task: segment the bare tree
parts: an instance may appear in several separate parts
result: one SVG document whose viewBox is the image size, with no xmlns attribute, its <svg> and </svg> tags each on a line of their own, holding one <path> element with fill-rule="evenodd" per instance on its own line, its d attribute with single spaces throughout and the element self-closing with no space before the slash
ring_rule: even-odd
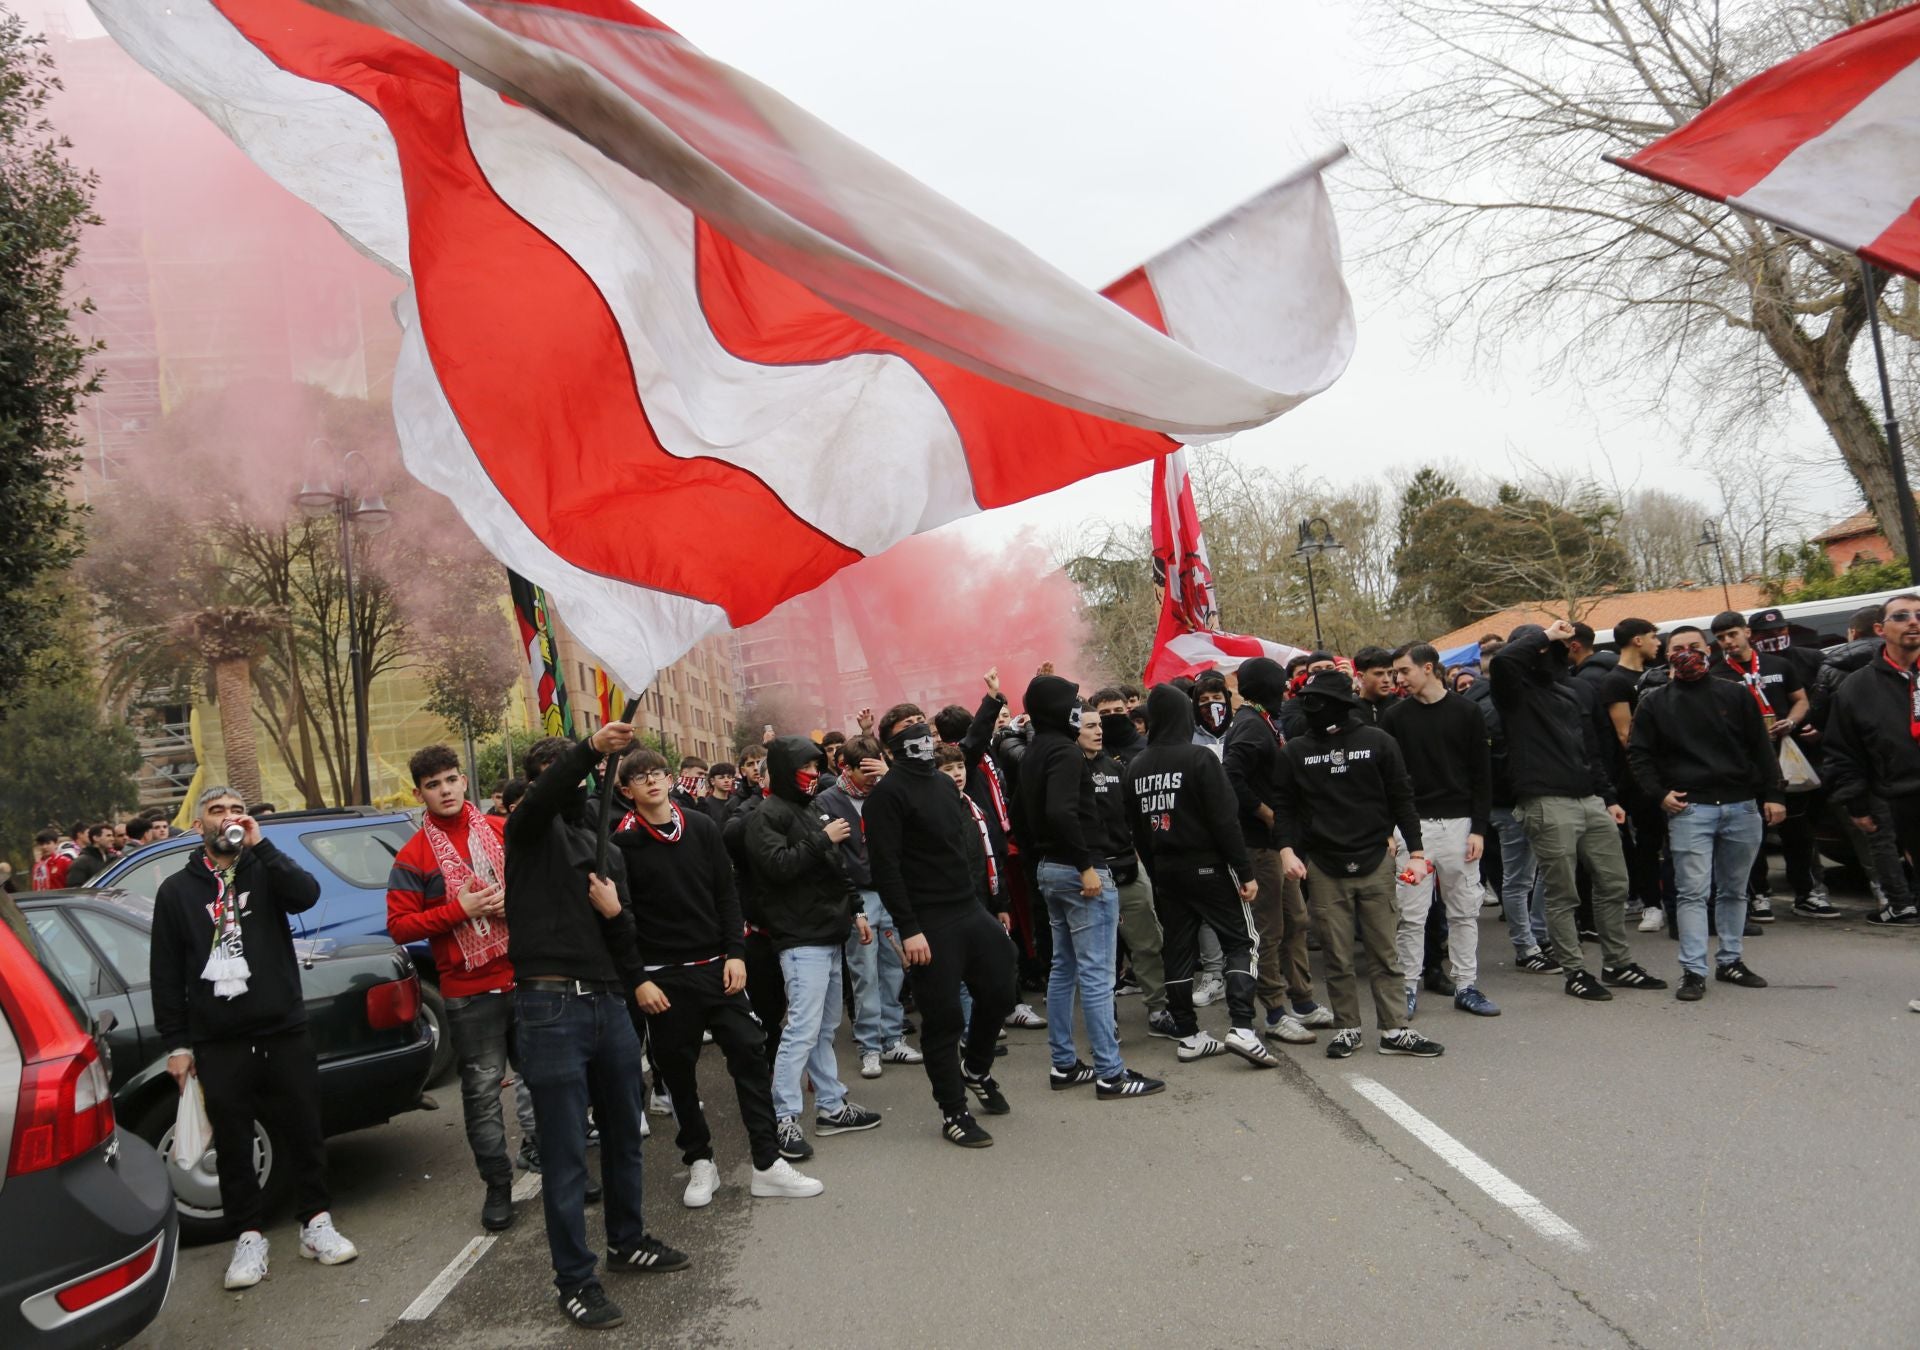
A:
<svg viewBox="0 0 1920 1350">
<path fill-rule="evenodd" d="M 1798 383 L 1877 518 L 1895 535 L 1901 510 L 1878 418 L 1854 380 L 1855 345 L 1875 301 L 1896 331 L 1920 336 L 1915 285 L 1878 278 L 1871 298 L 1854 257 L 1610 166 L 1600 157 L 1636 149 L 1681 126 L 1740 81 L 1842 29 L 1899 6 L 1897 0 L 1388 0 L 1379 23 L 1379 44 L 1418 77 L 1408 90 L 1369 107 L 1359 136 L 1362 186 L 1375 196 L 1388 237 L 1371 257 L 1431 299 L 1436 344 L 1468 333 L 1480 355 L 1492 357 L 1508 337 L 1565 334 L 1545 358 L 1550 373 L 1576 373 L 1585 385 L 1602 381 L 1661 411 L 1684 397 L 1708 412 L 1696 430 L 1754 425 L 1777 415 L 1786 383 Z"/>
<path fill-rule="evenodd" d="M 1714 509 L 1696 500 L 1659 489 L 1639 489 L 1627 495 L 1622 502 L 1617 537 L 1628 555 L 1638 589 L 1660 589 L 1681 586 L 1713 578 L 1714 560 L 1702 557 L 1701 525 L 1714 514 Z"/>
</svg>

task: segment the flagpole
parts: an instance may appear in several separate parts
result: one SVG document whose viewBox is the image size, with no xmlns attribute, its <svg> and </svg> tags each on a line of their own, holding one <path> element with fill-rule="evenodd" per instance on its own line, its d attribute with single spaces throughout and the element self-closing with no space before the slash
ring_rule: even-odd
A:
<svg viewBox="0 0 1920 1350">
<path fill-rule="evenodd" d="M 618 755 L 609 755 L 599 783 L 599 809 L 597 827 L 596 856 L 594 874 L 606 878 L 610 846 L 612 798 L 618 763 Z M 637 696 L 627 702 L 620 720 L 630 726 L 641 702 Z"/>
<path fill-rule="evenodd" d="M 1878 311 L 1878 295 L 1872 266 L 1863 256 L 1859 260 L 1864 285 L 1871 337 L 1884 412 L 1884 428 L 1895 489 L 1899 498 L 1899 518 L 1904 555 L 1909 564 L 1910 578 L 1920 577 L 1920 520 L 1909 483 L 1898 421 L 1895 411 L 1885 357 Z"/>
</svg>

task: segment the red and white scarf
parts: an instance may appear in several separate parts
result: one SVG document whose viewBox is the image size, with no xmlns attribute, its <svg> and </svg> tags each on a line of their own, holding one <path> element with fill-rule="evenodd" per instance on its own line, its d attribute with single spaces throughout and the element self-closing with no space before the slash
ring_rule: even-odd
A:
<svg viewBox="0 0 1920 1350">
<path fill-rule="evenodd" d="M 223 868 L 215 864 L 210 854 L 202 852 L 201 861 L 213 875 L 216 889 L 214 902 L 209 908 L 212 919 L 213 933 L 209 955 L 201 976 L 213 984 L 215 997 L 230 999 L 246 994 L 251 972 L 245 957 L 239 907 L 244 895 L 236 896 L 232 889 L 237 868 L 238 856 Z"/>
<path fill-rule="evenodd" d="M 999 893 L 999 881 L 996 863 L 985 818 L 978 806 L 963 790 L 961 795 L 976 824 L 980 834 L 987 870 L 990 894 L 996 897 Z"/>
<path fill-rule="evenodd" d="M 1909 733 L 1911 739 L 1920 744 L 1920 670 L 1902 665 L 1883 648 L 1882 658 L 1906 680 L 1908 689 Z"/>
<path fill-rule="evenodd" d="M 669 801 L 670 821 L 666 826 L 657 826 L 631 810 L 621 823 L 621 829 L 642 828 L 657 841 L 666 844 L 674 844 L 681 841 L 685 834 L 685 818 L 679 806 Z"/>
<path fill-rule="evenodd" d="M 470 880 L 484 887 L 498 883 L 504 878 L 504 845 L 475 804 L 464 802 L 461 817 L 472 862 L 462 856 L 451 834 L 429 812 L 422 825 L 443 878 L 447 896 L 458 898 Z M 508 929 L 504 920 L 477 916 L 467 918 L 453 929 L 465 970 L 477 970 L 508 954 Z"/>
<path fill-rule="evenodd" d="M 1753 695 L 1764 718 L 1772 719 L 1776 712 L 1764 692 L 1758 651 L 1750 655 L 1748 667 L 1743 668 L 1739 660 L 1730 651 L 1724 656 L 1729 667 L 1741 676 L 1743 682 Z"/>
</svg>

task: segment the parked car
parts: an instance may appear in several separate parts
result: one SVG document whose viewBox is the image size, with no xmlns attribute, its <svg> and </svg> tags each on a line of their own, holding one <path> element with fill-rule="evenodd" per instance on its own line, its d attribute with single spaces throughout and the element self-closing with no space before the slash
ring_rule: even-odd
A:
<svg viewBox="0 0 1920 1350">
<path fill-rule="evenodd" d="M 153 1148 L 123 1127 L 108 1084 L 113 1016 L 98 1016 L 14 910 L 0 925 L 0 1145 L 7 1149 L 0 1177 L 0 1345 L 16 1348 L 118 1346 L 156 1319 L 171 1287 L 180 1239 L 165 1163 Z M 0 911 L 12 907 L 0 894 Z"/>
<path fill-rule="evenodd" d="M 420 981 L 406 952 L 389 941 L 341 944 L 332 939 L 296 940 L 308 1019 L 320 1076 L 323 1131 L 331 1136 L 384 1122 L 417 1106 L 433 1060 L 434 1042 L 423 1016 Z M 167 1050 L 155 1033 L 149 983 L 149 957 L 153 902 L 143 895 L 91 887 L 79 890 L 34 893 L 19 906 L 42 950 L 65 971 L 94 1016 L 114 1015 L 104 1039 L 112 1052 L 111 1086 L 114 1111 L 141 1137 L 166 1154 L 170 1146 L 178 1103 L 178 1090 L 164 1068 Z M 209 1240 L 225 1233 L 214 1151 L 210 1150 L 195 1168 L 166 1167 L 177 1201 L 182 1232 L 189 1241 Z M 256 1167 L 269 1204 L 277 1203 L 291 1184 L 272 1125 L 256 1120 Z"/>
<path fill-rule="evenodd" d="M 351 942 L 387 942 L 385 888 L 393 859 L 418 827 L 414 815 L 404 811 L 354 807 L 282 812 L 260 818 L 261 833 L 318 880 L 322 889 L 318 905 L 292 920 L 296 937 Z M 202 841 L 196 834 L 150 844 L 118 859 L 87 885 L 115 889 L 154 899 L 161 881 L 183 867 Z M 435 1055 L 429 1082 L 440 1082 L 453 1066 L 453 1050 L 428 944 L 421 942 L 408 948 L 423 982 L 422 1005 L 434 1039 Z"/>
</svg>

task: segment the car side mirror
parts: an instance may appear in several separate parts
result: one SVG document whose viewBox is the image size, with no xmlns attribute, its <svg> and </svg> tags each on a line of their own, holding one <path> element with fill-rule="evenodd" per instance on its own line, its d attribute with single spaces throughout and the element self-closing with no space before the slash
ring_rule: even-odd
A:
<svg viewBox="0 0 1920 1350">
<path fill-rule="evenodd" d="M 98 1012 L 95 1017 L 96 1035 L 105 1036 L 111 1033 L 118 1025 L 117 1013 L 109 1009 Z"/>
</svg>

